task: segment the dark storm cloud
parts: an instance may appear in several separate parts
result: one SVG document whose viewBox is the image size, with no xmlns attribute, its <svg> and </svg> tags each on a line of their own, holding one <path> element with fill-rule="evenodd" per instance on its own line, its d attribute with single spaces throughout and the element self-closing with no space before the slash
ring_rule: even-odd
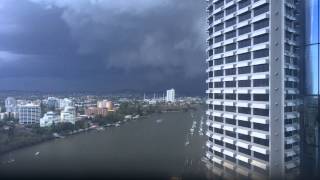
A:
<svg viewBox="0 0 320 180">
<path fill-rule="evenodd" d="M 205 50 L 205 1 L 199 0 L 70 0 L 38 0 L 22 1 L 0 0 L 0 8 L 6 18 L 0 17 L 0 25 L 6 28 L 0 28 L 0 62 L 3 56 L 19 56 L 6 61 L 5 66 L 11 67 L 4 73 L 0 73 L 0 77 L 9 78 L 27 77 L 34 78 L 40 77 L 46 81 L 46 87 L 51 78 L 54 85 L 59 87 L 59 79 L 61 79 L 60 89 L 70 89 L 71 85 L 75 88 L 103 89 L 107 90 L 126 89 L 140 89 L 153 90 L 174 87 L 185 91 L 202 93 L 204 88 Z M 28 57 L 23 56 L 35 56 L 28 61 Z M 68 87 L 68 81 L 70 81 L 70 87 Z"/>
</svg>

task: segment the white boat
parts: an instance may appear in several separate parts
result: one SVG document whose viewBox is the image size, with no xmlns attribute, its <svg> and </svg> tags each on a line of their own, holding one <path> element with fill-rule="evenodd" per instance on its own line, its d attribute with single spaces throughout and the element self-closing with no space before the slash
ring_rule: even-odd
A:
<svg viewBox="0 0 320 180">
<path fill-rule="evenodd" d="M 185 144 L 185 146 L 188 146 L 190 144 L 188 140 Z"/>
<path fill-rule="evenodd" d="M 40 153 L 41 152 L 37 152 L 36 151 L 35 156 L 38 156 Z"/>
<path fill-rule="evenodd" d="M 194 131 L 193 127 L 192 129 L 191 127 L 190 132 L 193 133 Z"/>
<path fill-rule="evenodd" d="M 156 120 L 157 123 L 160 123 L 164 120 L 161 119 Z"/>
<path fill-rule="evenodd" d="M 115 127 L 120 127 L 120 125 L 121 124 L 117 123 L 116 122 Z"/>
</svg>

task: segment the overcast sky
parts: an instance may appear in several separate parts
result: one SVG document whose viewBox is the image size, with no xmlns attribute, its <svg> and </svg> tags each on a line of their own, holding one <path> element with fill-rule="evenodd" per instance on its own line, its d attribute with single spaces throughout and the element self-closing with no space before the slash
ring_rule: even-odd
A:
<svg viewBox="0 0 320 180">
<path fill-rule="evenodd" d="M 205 80 L 205 47 L 206 31 L 205 8 L 206 4 L 204 0 L 0 0 L 0 90 L 80 91 L 101 91 L 112 92 L 118 90 L 129 89 L 143 91 L 157 91 L 173 87 L 184 93 L 204 94 L 206 85 Z"/>
</svg>

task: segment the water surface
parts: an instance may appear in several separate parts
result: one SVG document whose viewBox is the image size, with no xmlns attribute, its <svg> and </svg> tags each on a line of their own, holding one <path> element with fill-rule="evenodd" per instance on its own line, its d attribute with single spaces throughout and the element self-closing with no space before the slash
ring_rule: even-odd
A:
<svg viewBox="0 0 320 180">
<path fill-rule="evenodd" d="M 201 162 L 205 149 L 205 135 L 199 135 L 199 130 L 200 122 L 203 116 L 203 130 L 205 130 L 205 113 L 203 108 L 193 112 L 176 112 L 153 115 L 145 119 L 139 120 L 125 124 L 118 128 L 109 128 L 104 131 L 94 131 L 68 137 L 64 139 L 59 139 L 34 146 L 18 150 L 0 157 L 0 175 L 5 176 L 15 176 L 23 175 L 23 177 L 45 176 L 48 177 L 89 177 L 93 176 L 104 177 L 152 177 L 156 176 L 167 177 L 195 176 L 201 178 L 204 174 L 204 168 Z M 194 121 L 198 121 L 193 135 L 190 134 L 190 129 Z M 9 164 L 4 162 L 14 158 L 15 162 Z M 40 152 L 39 156 L 35 156 L 36 152 Z M 186 145 L 187 140 L 190 144 Z"/>
</svg>

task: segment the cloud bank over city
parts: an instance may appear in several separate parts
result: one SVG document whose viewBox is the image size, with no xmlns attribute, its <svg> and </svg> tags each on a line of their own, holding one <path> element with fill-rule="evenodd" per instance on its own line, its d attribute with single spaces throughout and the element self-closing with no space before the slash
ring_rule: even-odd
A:
<svg viewBox="0 0 320 180">
<path fill-rule="evenodd" d="M 184 0 L 69 0 L 0 0 L 0 83 L 4 85 L 1 89 L 39 90 L 71 90 L 114 91 L 124 89 L 155 91 L 173 87 L 186 93 L 204 93 L 205 85 L 205 46 L 206 32 L 202 29 L 206 26 L 205 15 L 205 1 Z"/>
</svg>

